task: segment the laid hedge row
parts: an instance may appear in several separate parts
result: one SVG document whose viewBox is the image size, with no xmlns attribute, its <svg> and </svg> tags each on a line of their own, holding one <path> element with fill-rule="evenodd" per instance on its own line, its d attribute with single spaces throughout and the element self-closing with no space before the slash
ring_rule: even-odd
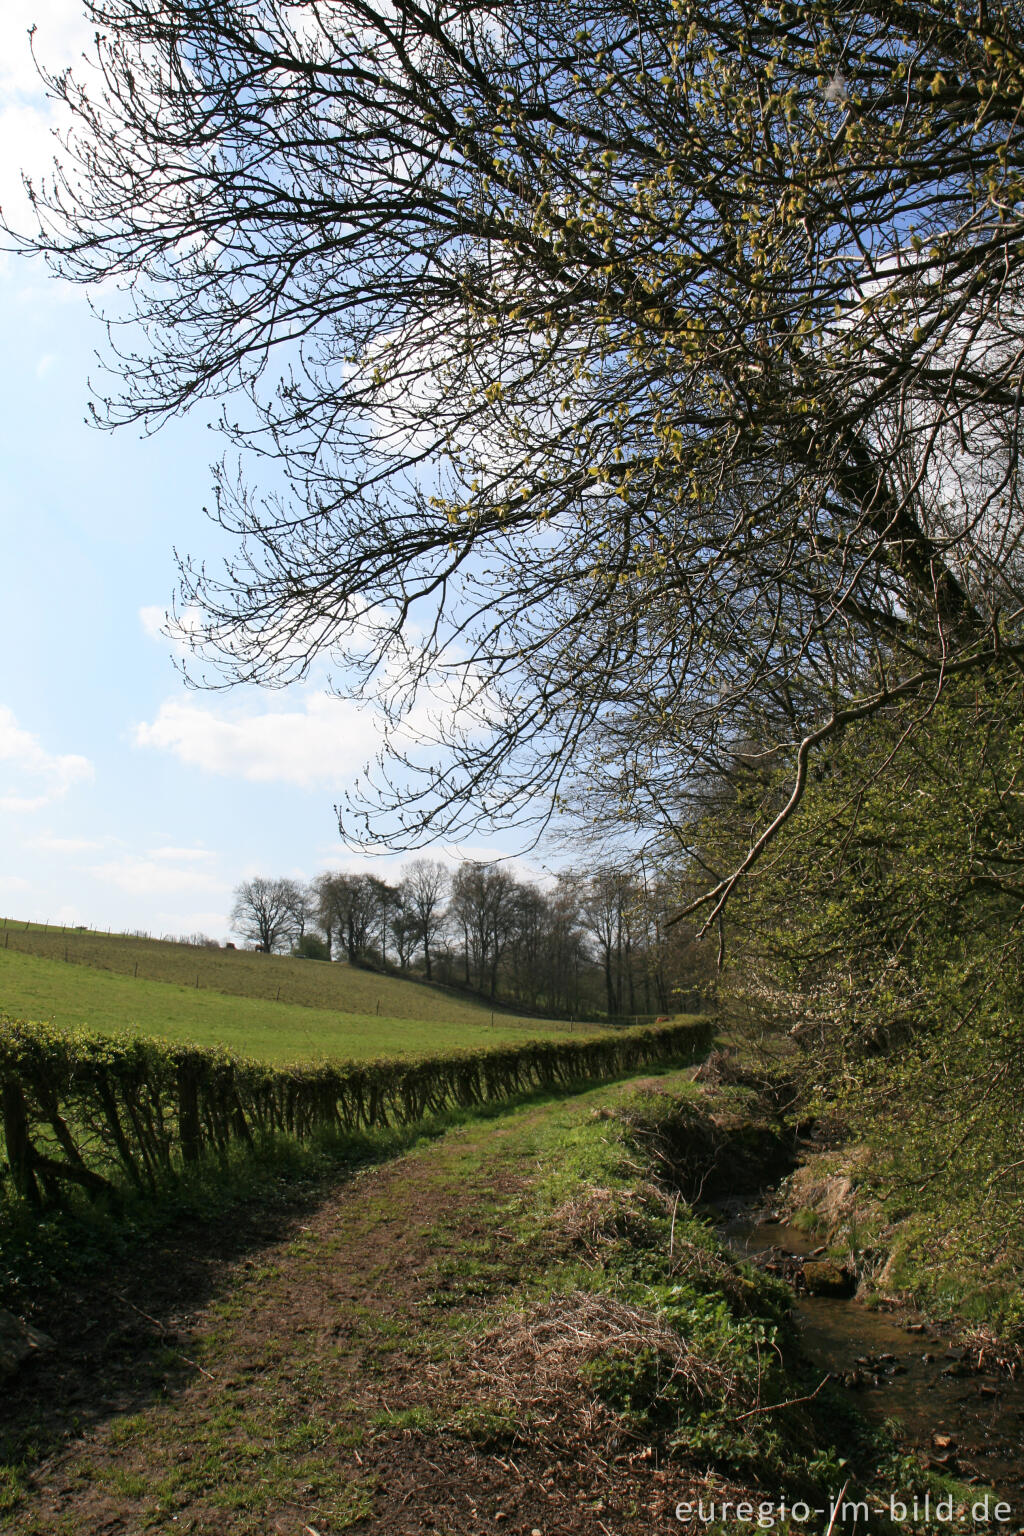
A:
<svg viewBox="0 0 1024 1536">
<path fill-rule="evenodd" d="M 280 1133 L 303 1140 L 322 1130 L 355 1130 L 411 1123 L 443 1110 L 505 1100 L 531 1090 L 566 1088 L 581 1081 L 611 1078 L 654 1065 L 693 1059 L 709 1047 L 712 1025 L 704 1020 L 633 1029 L 612 1035 L 542 1040 L 425 1058 L 329 1063 L 282 1069 L 216 1049 L 177 1046 L 150 1039 L 112 1038 L 86 1031 L 0 1018 L 0 1090 L 7 1165 L 0 1172 L 17 1194 L 35 1206 L 59 1204 L 72 1185 L 99 1197 L 126 1180 L 140 1190 L 151 1190 L 203 1156 Z"/>
</svg>

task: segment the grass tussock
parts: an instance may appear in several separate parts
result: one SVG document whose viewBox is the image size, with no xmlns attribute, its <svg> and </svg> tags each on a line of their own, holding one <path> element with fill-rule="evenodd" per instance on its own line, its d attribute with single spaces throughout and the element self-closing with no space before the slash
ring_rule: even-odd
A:
<svg viewBox="0 0 1024 1536">
<path fill-rule="evenodd" d="M 623 1422 L 601 1391 L 609 1382 L 609 1366 L 629 1360 L 640 1361 L 657 1376 L 652 1399 L 669 1403 L 678 1397 L 717 1405 L 733 1399 L 739 1387 L 736 1370 L 722 1351 L 712 1355 L 693 1348 L 662 1313 L 628 1302 L 612 1294 L 579 1289 L 509 1315 L 480 1341 L 471 1356 L 472 1369 L 488 1394 L 514 1407 L 521 1421 L 530 1425 L 531 1436 L 554 1448 L 565 1445 L 567 1433 L 589 1435 L 623 1429 Z M 590 1388 L 581 1395 L 581 1384 Z"/>
</svg>

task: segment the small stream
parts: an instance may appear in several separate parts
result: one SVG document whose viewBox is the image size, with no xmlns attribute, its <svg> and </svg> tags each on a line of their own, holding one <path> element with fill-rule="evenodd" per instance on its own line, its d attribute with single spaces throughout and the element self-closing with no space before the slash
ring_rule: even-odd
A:
<svg viewBox="0 0 1024 1536">
<path fill-rule="evenodd" d="M 901 1420 L 907 1445 L 916 1449 L 926 1465 L 964 1480 L 990 1486 L 1018 1512 L 1024 1508 L 1024 1377 L 1010 1375 L 995 1359 L 955 1344 L 921 1321 L 872 1309 L 850 1296 L 808 1294 L 800 1292 L 801 1263 L 822 1253 L 817 1240 L 748 1200 L 717 1201 L 723 1239 L 735 1252 L 773 1273 L 796 1282 L 799 1291 L 793 1308 L 809 1358 L 845 1384 L 868 1418 Z"/>
</svg>

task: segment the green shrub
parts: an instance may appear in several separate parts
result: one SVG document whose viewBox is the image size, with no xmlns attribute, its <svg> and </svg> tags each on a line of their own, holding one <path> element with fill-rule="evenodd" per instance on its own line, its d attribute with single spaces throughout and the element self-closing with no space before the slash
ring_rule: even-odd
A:
<svg viewBox="0 0 1024 1536">
<path fill-rule="evenodd" d="M 915 1221 L 901 1246 L 906 1284 L 942 1306 L 954 1292 L 990 1287 L 990 1319 L 1008 1323 L 1001 1299 L 1018 1295 L 1024 1252 L 1019 1216 L 1024 1190 L 1019 1108 L 1024 1085 L 1024 685 L 1015 673 L 986 683 L 950 681 L 940 698 L 916 700 L 914 713 L 892 711 L 838 741 L 817 762 L 803 804 L 730 908 L 730 965 L 720 994 L 732 1017 L 795 1030 L 809 1098 L 825 1116 L 874 1150 L 864 1179 L 892 1222 Z M 743 844 L 751 809 L 739 794 L 736 807 L 708 829 L 709 849 L 718 841 L 717 862 L 725 866 Z M 776 804 L 781 784 L 752 777 L 746 792 Z"/>
<path fill-rule="evenodd" d="M 315 933 L 307 933 L 302 936 L 293 948 L 292 953 L 294 957 L 324 961 L 330 961 L 331 954 L 327 941 Z"/>
<path fill-rule="evenodd" d="M 326 1132 L 353 1132 L 413 1123 L 446 1110 L 505 1100 L 535 1090 L 563 1088 L 693 1057 L 708 1046 L 712 1025 L 702 1021 L 628 1030 L 614 1035 L 540 1040 L 442 1056 L 277 1068 L 211 1048 L 191 1048 L 138 1038 L 119 1038 L 0 1018 L 0 1094 L 6 1150 L 5 1180 L 19 1199 L 37 1210 L 61 1204 L 71 1187 L 102 1199 L 126 1184 L 138 1191 L 153 1191 L 204 1157 L 281 1135 L 304 1141 Z"/>
</svg>

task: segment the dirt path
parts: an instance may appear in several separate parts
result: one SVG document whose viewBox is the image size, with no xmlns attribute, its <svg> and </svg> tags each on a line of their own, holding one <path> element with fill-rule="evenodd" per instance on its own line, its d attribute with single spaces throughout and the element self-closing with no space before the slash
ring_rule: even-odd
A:
<svg viewBox="0 0 1024 1536">
<path fill-rule="evenodd" d="M 577 1454 L 560 1458 L 518 1441 L 499 1405 L 487 1404 L 459 1355 L 484 1313 L 518 1285 L 533 1259 L 514 1230 L 514 1208 L 537 1175 L 541 1145 L 553 1119 L 586 1112 L 584 1099 L 524 1108 L 459 1131 L 295 1207 L 241 1212 L 225 1225 L 184 1229 L 88 1292 L 67 1295 L 48 1325 L 60 1347 L 25 1371 L 5 1408 L 27 1445 L 21 1497 L 0 1518 L 0 1531 L 26 1536 L 130 1536 L 143 1531 L 331 1536 L 342 1530 L 402 1536 L 496 1532 L 607 1536 L 671 1529 L 674 1500 L 687 1495 L 678 1477 L 628 1453 L 616 1458 L 581 1442 Z"/>
</svg>

